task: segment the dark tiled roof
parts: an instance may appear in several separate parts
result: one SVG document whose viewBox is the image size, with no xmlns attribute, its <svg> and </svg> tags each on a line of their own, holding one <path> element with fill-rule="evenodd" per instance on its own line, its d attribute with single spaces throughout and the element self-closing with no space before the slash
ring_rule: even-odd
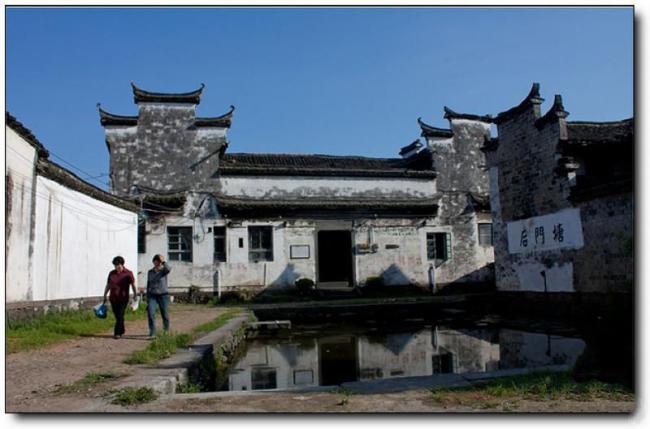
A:
<svg viewBox="0 0 650 429">
<path fill-rule="evenodd" d="M 232 104 L 229 111 L 223 115 L 216 117 L 197 117 L 195 120 L 195 127 L 209 127 L 230 128 L 235 107 Z"/>
<path fill-rule="evenodd" d="M 459 113 L 454 111 L 445 105 L 444 110 L 445 113 L 444 116 L 445 119 L 461 119 L 474 120 L 483 122 L 492 123 L 494 119 L 489 115 L 480 115 Z"/>
<path fill-rule="evenodd" d="M 137 205 L 130 201 L 120 198 L 90 184 L 86 182 L 70 171 L 46 159 L 43 159 L 38 161 L 37 168 L 38 174 L 48 178 L 58 183 L 71 189 L 89 196 L 93 198 L 118 207 L 134 212 L 138 211 Z"/>
<path fill-rule="evenodd" d="M 261 175 L 336 176 L 400 177 L 431 178 L 435 177 L 435 172 L 430 168 L 430 164 L 423 163 L 421 157 L 415 156 L 408 159 L 394 158 L 371 158 L 352 156 L 310 155 L 288 154 L 264 154 L 232 153 L 223 155 L 217 174 L 230 175 Z"/>
<path fill-rule="evenodd" d="M 100 115 L 100 122 L 102 126 L 118 125 L 123 126 L 133 126 L 137 125 L 138 117 L 136 116 L 125 116 L 113 114 L 106 111 L 102 109 L 100 103 L 97 103 L 97 107 Z"/>
<path fill-rule="evenodd" d="M 200 97 L 205 86 L 204 84 L 201 84 L 200 88 L 191 92 L 181 93 L 163 93 L 151 92 L 140 89 L 132 81 L 131 85 L 133 89 L 135 103 L 146 102 L 178 103 L 193 104 L 200 104 Z"/>
<path fill-rule="evenodd" d="M 634 136 L 634 119 L 630 118 L 625 120 L 610 122 L 567 122 L 568 139 L 567 143 L 572 144 L 584 145 L 595 144 L 603 144 L 632 143 Z"/>
<path fill-rule="evenodd" d="M 518 105 L 506 111 L 499 113 L 494 119 L 494 123 L 502 123 L 520 114 L 534 104 L 540 104 L 545 100 L 540 96 L 539 87 L 539 83 L 533 83 L 532 87 L 529 93 L 523 101 Z"/>
<path fill-rule="evenodd" d="M 430 215 L 435 215 L 438 205 L 438 198 L 422 198 L 400 199 L 389 198 L 383 199 L 379 198 L 369 199 L 350 198 L 328 199 L 319 198 L 309 199 L 283 199 L 279 198 L 265 199 L 239 198 L 219 195 L 215 195 L 219 209 L 224 213 L 248 215 L 252 214 L 259 215 L 271 213 L 276 213 L 284 216 L 299 212 L 319 212 L 323 213 L 332 211 L 345 212 L 374 213 L 394 213 Z"/>
<path fill-rule="evenodd" d="M 420 126 L 422 131 L 420 136 L 427 137 L 436 137 L 449 138 L 453 137 L 453 133 L 450 129 L 446 129 L 434 127 L 427 124 L 422 121 L 419 117 L 417 121 Z"/>
<path fill-rule="evenodd" d="M 419 139 L 406 146 L 402 147 L 398 154 L 402 155 L 405 154 L 414 150 L 416 150 L 422 147 L 422 144 L 419 140 Z"/>
<path fill-rule="evenodd" d="M 47 150 L 43 145 L 34 135 L 31 130 L 27 128 L 12 115 L 8 112 L 6 112 L 6 125 L 13 129 L 17 133 L 31 145 L 35 148 L 37 152 L 39 157 L 43 158 L 47 158 L 49 156 L 49 152 Z"/>
<path fill-rule="evenodd" d="M 555 94 L 554 101 L 553 105 L 545 115 L 535 121 L 535 126 L 540 129 L 545 125 L 552 122 L 557 122 L 558 118 L 566 118 L 569 114 L 564 108 L 561 95 Z"/>
</svg>

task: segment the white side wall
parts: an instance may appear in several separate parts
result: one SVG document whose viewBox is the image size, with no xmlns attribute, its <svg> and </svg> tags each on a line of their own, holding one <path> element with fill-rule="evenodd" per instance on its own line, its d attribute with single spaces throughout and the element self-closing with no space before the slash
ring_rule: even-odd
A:
<svg viewBox="0 0 650 429">
<path fill-rule="evenodd" d="M 117 254 L 125 258 L 127 268 L 136 271 L 137 251 L 137 214 L 97 200 L 82 193 L 77 192 L 49 179 L 38 176 L 37 187 L 33 273 L 33 300 L 50 300 L 102 296 L 108 272 L 113 269 L 111 261 Z"/>
<path fill-rule="evenodd" d="M 7 182 L 6 203 L 9 209 L 6 214 L 6 298 L 7 302 L 29 300 L 33 297 L 30 279 L 30 257 L 29 253 L 32 210 L 32 192 L 34 176 L 34 165 L 36 158 L 36 150 L 9 127 L 6 127 L 6 178 Z"/>
</svg>

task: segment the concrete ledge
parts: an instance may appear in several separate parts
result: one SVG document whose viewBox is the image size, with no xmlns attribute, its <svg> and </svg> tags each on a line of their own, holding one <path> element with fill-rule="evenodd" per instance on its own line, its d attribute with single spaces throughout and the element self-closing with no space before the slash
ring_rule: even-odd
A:
<svg viewBox="0 0 650 429">
<path fill-rule="evenodd" d="M 234 335 L 248 320 L 248 314 L 242 314 L 228 321 L 224 326 L 201 337 L 186 349 L 178 349 L 176 353 L 170 357 L 159 362 L 154 366 L 139 368 L 136 373 L 126 378 L 116 389 L 127 387 L 141 388 L 148 387 L 161 395 L 174 394 L 178 384 L 185 384 L 189 382 L 193 371 L 197 370 L 204 359 L 214 359 L 214 348 L 231 341 Z"/>
</svg>

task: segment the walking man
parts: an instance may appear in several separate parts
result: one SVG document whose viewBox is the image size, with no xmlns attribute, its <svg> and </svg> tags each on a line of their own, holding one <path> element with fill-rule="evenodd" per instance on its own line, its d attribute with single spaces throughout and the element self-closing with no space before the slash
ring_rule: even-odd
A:
<svg viewBox="0 0 650 429">
<path fill-rule="evenodd" d="M 119 339 L 125 333 L 124 320 L 124 315 L 129 299 L 129 287 L 132 287 L 134 299 L 136 295 L 135 279 L 132 272 L 124 267 L 125 259 L 120 256 L 116 256 L 112 261 L 115 268 L 109 274 L 103 296 L 103 302 L 106 303 L 106 297 L 108 292 L 110 292 L 110 303 L 116 320 L 114 330 L 114 338 Z"/>
<path fill-rule="evenodd" d="M 156 336 L 156 325 L 155 320 L 157 307 L 159 307 L 163 322 L 163 330 L 168 333 L 170 325 L 168 311 L 169 300 L 167 284 L 167 276 L 171 270 L 165 261 L 163 255 L 157 254 L 153 258 L 154 267 L 148 271 L 147 284 L 147 305 L 149 332 L 150 337 Z"/>
</svg>

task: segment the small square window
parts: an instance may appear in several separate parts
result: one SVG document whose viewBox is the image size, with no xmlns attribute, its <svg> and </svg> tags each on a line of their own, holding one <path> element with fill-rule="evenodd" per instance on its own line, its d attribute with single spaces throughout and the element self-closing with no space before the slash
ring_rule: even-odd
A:
<svg viewBox="0 0 650 429">
<path fill-rule="evenodd" d="M 427 259 L 435 261 L 436 265 L 439 265 L 451 258 L 451 234 L 443 232 L 441 233 L 427 233 Z"/>
<path fill-rule="evenodd" d="M 167 227 L 168 237 L 168 252 L 169 260 L 178 261 L 192 262 L 192 246 L 193 242 L 192 237 L 192 227 Z"/>
<path fill-rule="evenodd" d="M 485 246 L 493 246 L 493 228 L 492 223 L 478 223 L 478 230 L 479 234 L 478 236 L 479 240 L 479 244 Z"/>
<path fill-rule="evenodd" d="M 248 227 L 249 239 L 249 261 L 253 262 L 262 261 L 273 261 L 272 234 L 273 231 L 271 226 Z"/>
</svg>

